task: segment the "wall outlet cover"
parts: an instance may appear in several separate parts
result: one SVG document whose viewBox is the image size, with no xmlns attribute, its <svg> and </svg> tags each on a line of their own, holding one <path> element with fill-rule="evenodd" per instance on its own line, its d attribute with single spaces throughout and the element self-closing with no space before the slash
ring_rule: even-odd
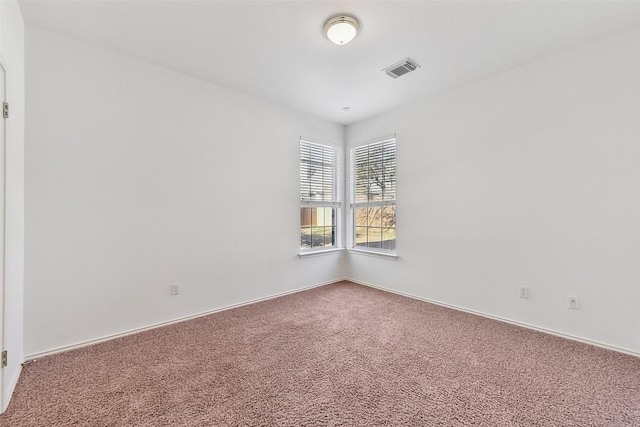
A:
<svg viewBox="0 0 640 427">
<path fill-rule="evenodd" d="M 170 291 L 171 295 L 179 295 L 180 293 L 180 283 L 172 283 L 170 287 Z"/>
</svg>

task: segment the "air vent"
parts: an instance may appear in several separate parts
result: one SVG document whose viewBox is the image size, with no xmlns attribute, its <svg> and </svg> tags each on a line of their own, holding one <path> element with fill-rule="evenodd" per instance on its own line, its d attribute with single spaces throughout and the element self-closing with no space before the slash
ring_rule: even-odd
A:
<svg viewBox="0 0 640 427">
<path fill-rule="evenodd" d="M 419 66 L 416 62 L 409 58 L 406 58 L 401 61 L 390 66 L 382 70 L 391 77 L 395 79 L 408 73 L 416 70 Z"/>
</svg>

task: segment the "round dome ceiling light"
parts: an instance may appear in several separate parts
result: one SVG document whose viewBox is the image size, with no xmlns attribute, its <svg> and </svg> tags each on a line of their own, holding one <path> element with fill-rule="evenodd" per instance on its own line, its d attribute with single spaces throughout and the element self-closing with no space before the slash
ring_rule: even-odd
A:
<svg viewBox="0 0 640 427">
<path fill-rule="evenodd" d="M 357 32 L 360 28 L 360 24 L 357 18 L 353 16 L 344 14 L 331 16 L 324 24 L 324 30 L 329 40 L 336 44 L 341 45 L 347 44 L 356 37 Z"/>
</svg>

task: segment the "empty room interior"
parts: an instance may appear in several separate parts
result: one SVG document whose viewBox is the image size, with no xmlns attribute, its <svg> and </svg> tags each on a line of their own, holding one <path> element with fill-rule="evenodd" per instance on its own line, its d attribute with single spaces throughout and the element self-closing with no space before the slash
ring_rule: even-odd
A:
<svg viewBox="0 0 640 427">
<path fill-rule="evenodd" d="M 0 426 L 640 426 L 640 1 L 384 1 L 0 0 L 1 185 L 0 342 Z"/>
</svg>

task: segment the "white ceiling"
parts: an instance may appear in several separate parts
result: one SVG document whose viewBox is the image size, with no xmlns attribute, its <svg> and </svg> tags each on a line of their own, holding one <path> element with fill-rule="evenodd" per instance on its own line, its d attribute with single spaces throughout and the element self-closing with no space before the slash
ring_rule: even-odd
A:
<svg viewBox="0 0 640 427">
<path fill-rule="evenodd" d="M 588 42 L 640 26 L 640 1 L 370 1 L 112 1 L 42 1 L 20 0 L 25 22 L 74 37 L 214 83 L 300 110 L 338 123 L 347 124 L 396 108 L 417 98 L 431 95 L 469 83 L 541 58 L 547 57 Z M 361 31 L 354 41 L 343 47 L 328 42 L 322 31 L 323 22 L 331 15 L 344 12 L 356 15 L 361 20 Z M 423 67 L 396 80 L 385 75 L 380 70 L 406 57 L 414 59 Z M 352 107 L 348 113 L 342 110 L 343 106 Z"/>
</svg>

